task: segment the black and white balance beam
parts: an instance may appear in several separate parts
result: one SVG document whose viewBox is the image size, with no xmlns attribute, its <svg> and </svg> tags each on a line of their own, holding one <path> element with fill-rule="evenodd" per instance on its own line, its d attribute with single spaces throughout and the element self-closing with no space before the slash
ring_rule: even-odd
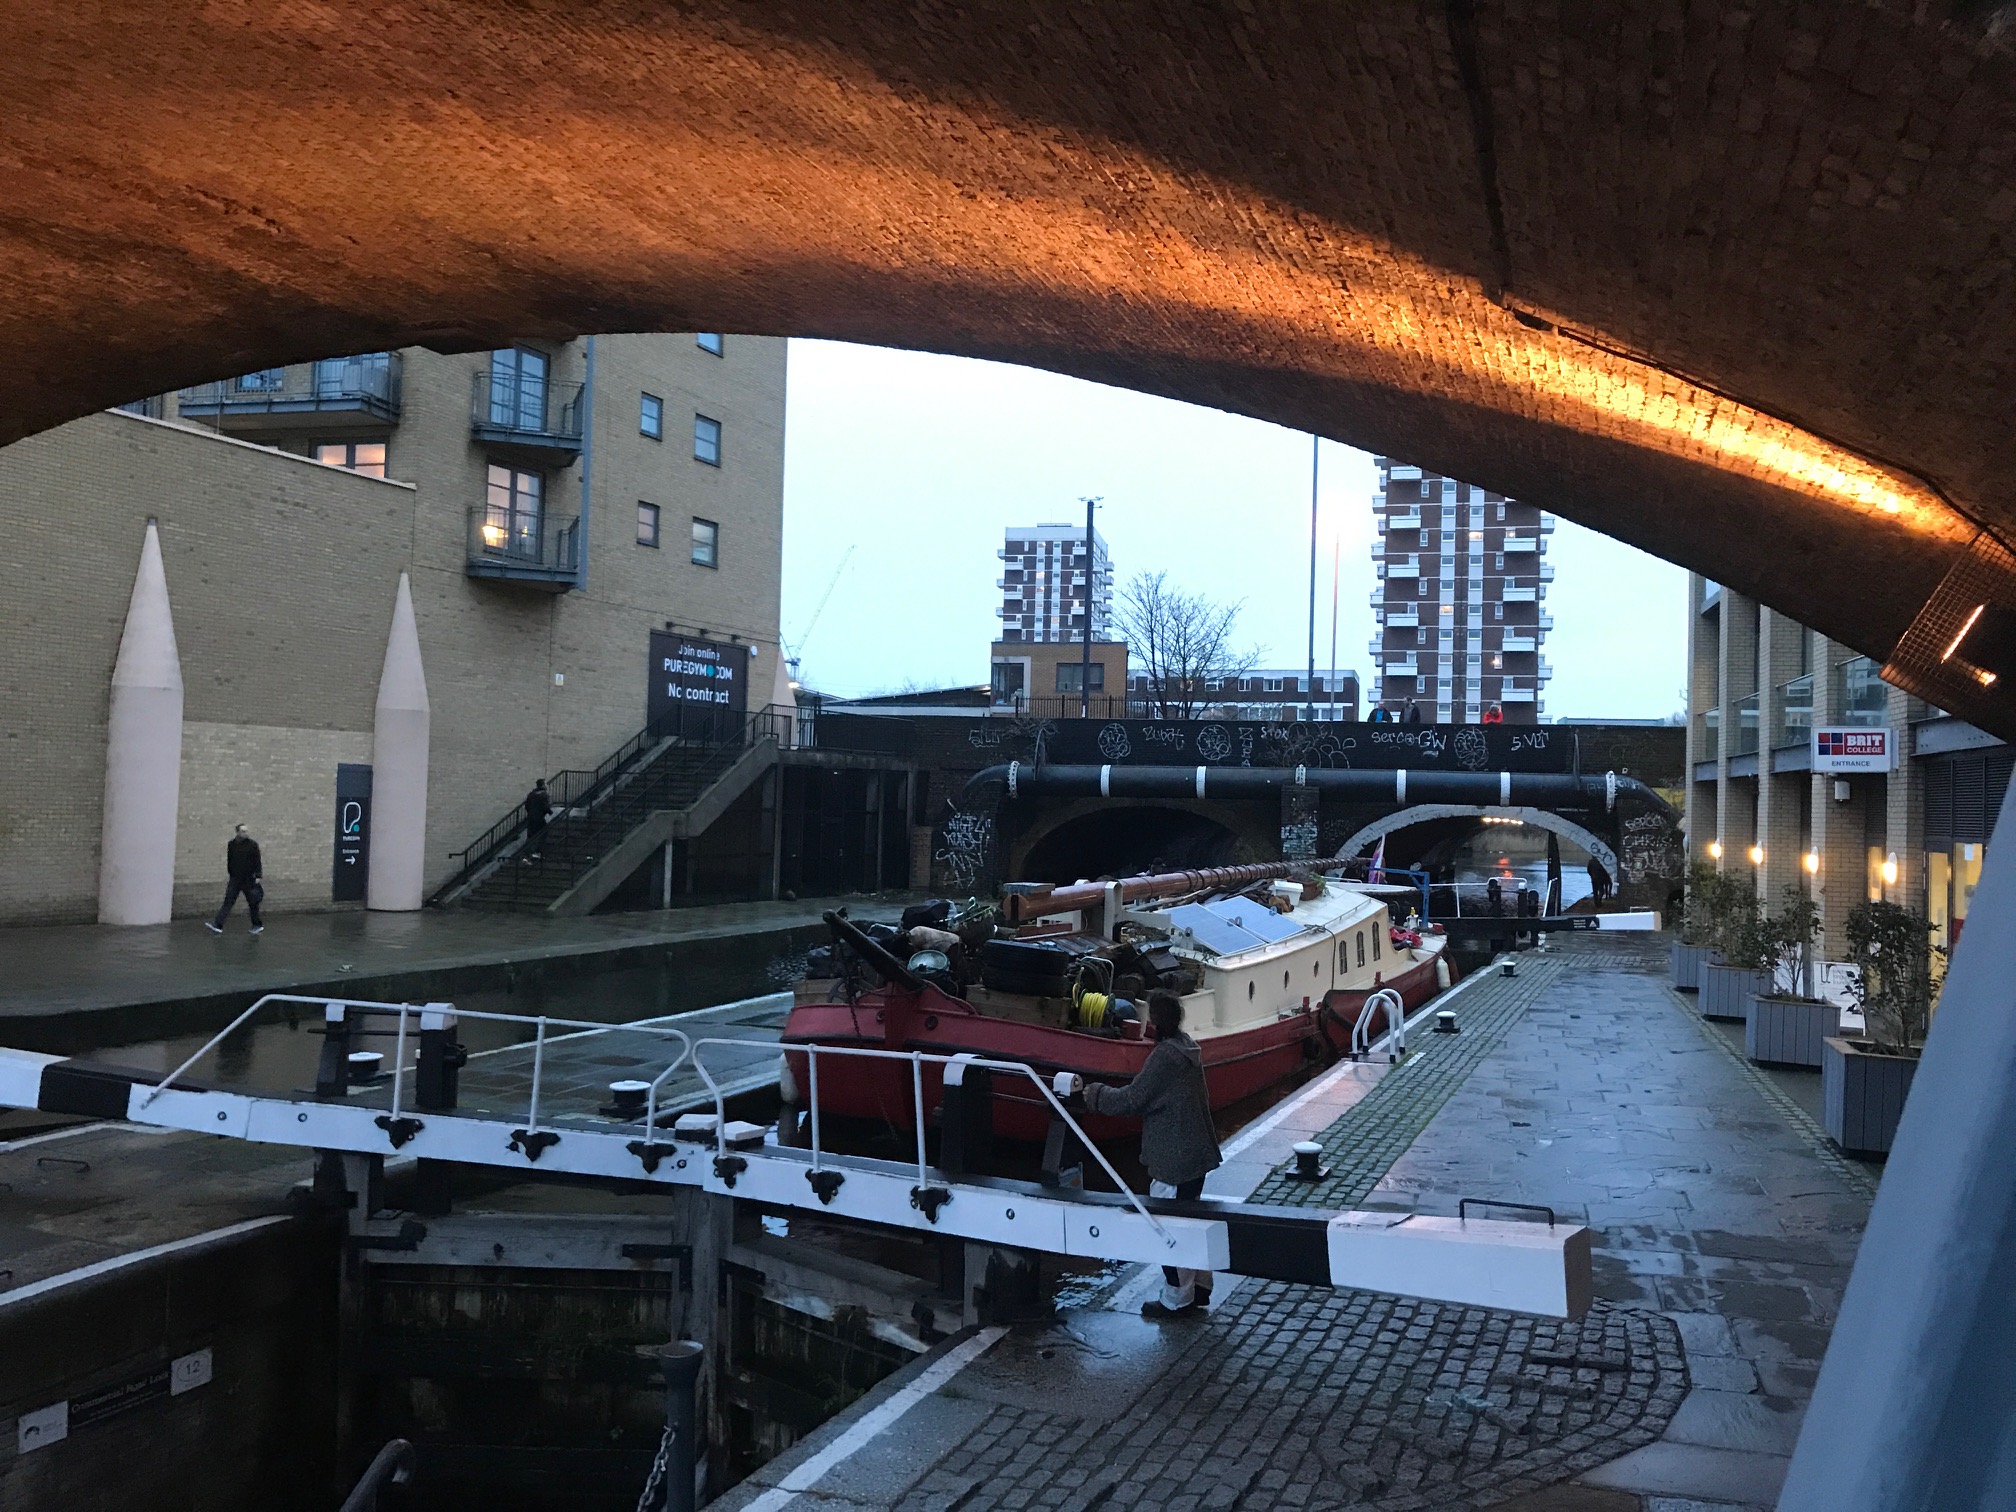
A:
<svg viewBox="0 0 2016 1512">
<path fill-rule="evenodd" d="M 694 1187 L 713 1193 L 983 1243 L 1105 1261 L 1152 1263 L 1567 1318 L 1580 1317 L 1592 1300 L 1590 1233 L 1581 1225 L 1272 1207 L 1212 1202 L 1147 1201 L 1150 1219 L 1119 1194 L 1081 1192 L 995 1178 L 958 1177 L 895 1162 L 823 1154 L 771 1144 L 719 1152 L 711 1135 L 702 1143 L 661 1132 L 647 1143 L 639 1127 L 529 1129 L 521 1122 L 421 1110 L 392 1115 L 379 1108 L 348 1103 L 248 1095 L 181 1084 L 161 1090 L 147 1072 L 0 1048 L 0 1106 L 88 1116 L 294 1147 L 369 1155 L 401 1154 L 465 1164 Z"/>
</svg>

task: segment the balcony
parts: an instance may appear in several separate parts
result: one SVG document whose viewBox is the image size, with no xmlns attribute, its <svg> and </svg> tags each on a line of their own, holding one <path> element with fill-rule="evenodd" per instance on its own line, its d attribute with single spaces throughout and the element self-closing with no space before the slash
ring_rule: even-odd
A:
<svg viewBox="0 0 2016 1512">
<path fill-rule="evenodd" d="M 1813 700 L 1815 681 L 1811 673 L 1781 684 L 1778 693 L 1778 716 L 1773 737 L 1773 748 L 1810 747 L 1815 708 Z"/>
<path fill-rule="evenodd" d="M 1553 628 L 1555 623 L 1554 617 L 1549 613 L 1542 611 L 1539 615 L 1538 622 L 1541 629 L 1545 630 Z"/>
<path fill-rule="evenodd" d="M 1518 652 L 1537 652 L 1539 642 L 1536 637 L 1506 634 L 1501 643 L 1501 650 L 1509 653 Z"/>
<path fill-rule="evenodd" d="M 472 431 L 476 441 L 495 452 L 546 466 L 568 465 L 578 457 L 582 448 L 582 384 L 561 385 L 515 377 L 506 370 L 473 374 L 472 397 Z"/>
<path fill-rule="evenodd" d="M 1542 512 L 1540 529 L 1543 534 L 1550 534 L 1555 532 L 1557 524 L 1556 517 L 1550 513 Z"/>
<path fill-rule="evenodd" d="M 1538 689 L 1506 686 L 1501 691 L 1499 702 L 1514 703 L 1535 702 L 1538 698 Z"/>
<path fill-rule="evenodd" d="M 1388 610 L 1384 618 L 1384 624 L 1389 628 L 1415 628 L 1419 626 L 1420 620 L 1417 609 L 1411 606 L 1406 608 L 1393 608 Z"/>
<path fill-rule="evenodd" d="M 479 505 L 470 509 L 466 569 L 469 577 L 513 583 L 555 594 L 572 590 L 578 583 L 578 518 L 559 523 L 539 513 L 529 514 Z"/>
<path fill-rule="evenodd" d="M 1381 518 L 1382 529 L 1395 530 L 1408 530 L 1417 531 L 1423 528 L 1423 523 L 1421 513 L 1417 509 L 1391 514 Z"/>
<path fill-rule="evenodd" d="M 1839 712 L 1838 723 L 1842 725 L 1881 728 L 1889 724 L 1889 690 L 1880 677 L 1880 665 L 1867 657 L 1857 657 L 1835 665 L 1832 670 L 1833 703 Z"/>
<path fill-rule="evenodd" d="M 1420 567 L 1418 559 L 1410 556 L 1390 562 L 1383 562 L 1376 564 L 1379 575 L 1391 579 L 1418 579 L 1420 575 Z"/>
<path fill-rule="evenodd" d="M 1418 481 L 1421 477 L 1421 470 L 1418 466 L 1395 465 L 1389 468 L 1389 478 L 1396 481 Z"/>
<path fill-rule="evenodd" d="M 1760 695 L 1752 694 L 1735 703 L 1736 726 L 1731 735 L 1728 748 L 1731 758 L 1755 754 L 1759 748 L 1760 722 Z"/>
<path fill-rule="evenodd" d="M 311 430 L 319 435 L 382 431 L 398 423 L 401 407 L 401 360 L 397 353 L 372 353 L 250 373 L 182 390 L 177 397 L 181 417 L 211 421 L 219 430 L 235 435 L 264 435 Z"/>
<path fill-rule="evenodd" d="M 1507 584 L 1502 591 L 1502 601 L 1509 603 L 1533 603 L 1538 601 L 1539 589 L 1535 586 L 1518 586 Z"/>
<path fill-rule="evenodd" d="M 1503 540 L 1503 549 L 1506 554 L 1537 553 L 1541 548 L 1541 541 L 1536 537 L 1508 536 Z"/>
<path fill-rule="evenodd" d="M 1391 677 L 1405 677 L 1411 678 L 1419 676 L 1419 665 L 1415 657 L 1410 655 L 1389 660 L 1382 669 L 1385 675 Z"/>
<path fill-rule="evenodd" d="M 1542 562 L 1537 570 L 1542 584 L 1554 581 L 1556 576 L 1556 567 L 1551 563 Z"/>
</svg>

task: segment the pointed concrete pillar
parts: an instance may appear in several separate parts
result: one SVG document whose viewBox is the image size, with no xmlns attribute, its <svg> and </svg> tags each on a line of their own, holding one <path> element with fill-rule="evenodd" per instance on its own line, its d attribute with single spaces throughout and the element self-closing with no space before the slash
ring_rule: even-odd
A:
<svg viewBox="0 0 2016 1512">
<path fill-rule="evenodd" d="M 367 907 L 375 911 L 412 911 L 423 906 L 430 724 L 430 710 L 408 575 L 401 572 L 376 703 L 373 746 L 372 801 Z"/>
<path fill-rule="evenodd" d="M 101 849 L 98 922 L 113 925 L 161 924 L 170 920 L 173 896 L 184 693 L 157 525 L 149 519 L 111 683 Z"/>
</svg>

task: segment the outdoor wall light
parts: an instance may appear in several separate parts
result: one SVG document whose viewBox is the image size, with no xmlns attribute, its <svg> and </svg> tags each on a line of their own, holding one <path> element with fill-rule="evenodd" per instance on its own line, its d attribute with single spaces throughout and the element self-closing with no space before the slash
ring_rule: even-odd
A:
<svg viewBox="0 0 2016 1512">
<path fill-rule="evenodd" d="M 1748 858 L 1753 866 L 1762 865 L 1764 858 L 1764 852 L 1762 846 L 1753 844 L 1747 851 Z"/>
<path fill-rule="evenodd" d="M 1887 855 L 1880 868 L 1882 880 L 1886 886 L 1894 885 L 1897 881 L 1899 873 L 1898 859 L 1894 851 Z"/>
<path fill-rule="evenodd" d="M 1719 840 L 1710 841 L 1707 847 L 1707 853 L 1711 859 L 1719 861 L 1723 855 L 1723 846 Z"/>
<path fill-rule="evenodd" d="M 1805 871 L 1810 875 L 1816 875 L 1819 869 L 1820 859 L 1817 852 L 1809 851 L 1803 857 L 1802 863 Z"/>
</svg>

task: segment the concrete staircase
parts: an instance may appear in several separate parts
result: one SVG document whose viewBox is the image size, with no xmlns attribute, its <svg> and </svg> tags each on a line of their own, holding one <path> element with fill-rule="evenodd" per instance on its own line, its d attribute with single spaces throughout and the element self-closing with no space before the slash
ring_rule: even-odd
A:
<svg viewBox="0 0 2016 1512">
<path fill-rule="evenodd" d="M 667 740 L 644 752 L 624 770 L 579 801 L 554 810 L 535 859 L 526 855 L 523 841 L 508 845 L 460 884 L 441 893 L 439 903 L 487 911 L 576 915 L 590 913 L 670 839 L 700 835 L 779 759 L 779 742 L 771 733 L 753 732 L 749 743 L 695 743 Z"/>
</svg>

